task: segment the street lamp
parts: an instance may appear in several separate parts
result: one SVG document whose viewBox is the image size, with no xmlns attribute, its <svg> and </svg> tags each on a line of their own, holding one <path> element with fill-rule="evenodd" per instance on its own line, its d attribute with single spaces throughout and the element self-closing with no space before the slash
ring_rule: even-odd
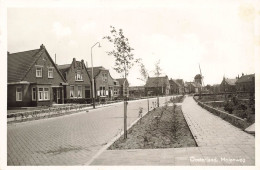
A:
<svg viewBox="0 0 260 170">
<path fill-rule="evenodd" d="M 94 81 L 93 70 L 93 66 L 92 51 L 93 47 L 97 45 L 98 44 L 100 45 L 97 47 L 101 47 L 99 42 L 96 42 L 91 48 L 91 59 L 92 73 L 92 98 L 93 108 L 95 108 L 95 94 Z"/>
</svg>

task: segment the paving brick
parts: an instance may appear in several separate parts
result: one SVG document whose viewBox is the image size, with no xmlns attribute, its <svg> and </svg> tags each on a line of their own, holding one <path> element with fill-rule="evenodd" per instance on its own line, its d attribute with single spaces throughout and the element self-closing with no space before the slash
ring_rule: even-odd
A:
<svg viewBox="0 0 260 170">
<path fill-rule="evenodd" d="M 69 115 L 20 123 L 14 124 L 8 124 L 7 143 L 8 152 L 9 156 L 7 161 L 8 165 L 81 165 L 87 162 L 107 143 L 113 139 L 123 127 L 123 103 L 117 103 L 106 107 L 100 108 L 86 112 L 81 112 Z M 147 110 L 147 100 L 140 100 L 138 101 L 129 101 L 128 108 L 128 126 L 138 118 L 138 108 L 143 107 L 144 114 Z M 162 98 L 160 98 L 160 103 L 166 101 Z M 150 102 L 157 99 L 150 99 Z"/>
<path fill-rule="evenodd" d="M 191 131 L 199 147 L 185 148 L 176 148 L 160 149 L 160 156 L 161 160 L 158 162 L 154 156 L 158 154 L 158 151 L 146 149 L 139 151 L 147 155 L 148 158 L 138 161 L 138 164 L 147 165 L 153 165 L 158 163 L 160 165 L 186 165 L 199 166 L 203 165 L 212 166 L 230 166 L 253 165 L 255 164 L 255 138 L 230 124 L 200 107 L 191 97 L 186 97 L 182 105 L 184 116 Z M 98 165 L 97 160 L 106 158 L 104 159 L 107 161 L 111 160 L 110 154 L 109 156 L 110 151 L 105 151 L 91 164 Z M 133 165 L 133 160 L 137 161 L 138 157 L 133 157 L 130 161 L 124 160 L 125 165 Z M 119 154 L 128 155 L 131 153 L 126 150 L 121 151 L 115 151 Z M 110 163 L 116 165 L 119 160 L 123 159 L 122 157 L 118 157 Z M 245 159 L 244 163 L 239 160 L 241 159 Z"/>
</svg>

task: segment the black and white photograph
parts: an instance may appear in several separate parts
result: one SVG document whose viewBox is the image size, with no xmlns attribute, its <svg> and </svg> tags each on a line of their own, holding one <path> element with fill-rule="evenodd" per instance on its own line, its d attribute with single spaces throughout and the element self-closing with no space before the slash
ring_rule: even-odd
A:
<svg viewBox="0 0 260 170">
<path fill-rule="evenodd" d="M 201 166 L 213 168 L 216 166 L 228 168 L 244 166 L 253 169 L 259 168 L 256 146 L 260 141 L 255 131 L 258 125 L 259 100 L 260 20 L 260 2 L 256 0 L 214 0 L 210 1 L 202 0 L 150 0 L 127 0 L 123 1 L 115 0 L 106 1 L 60 0 L 35 1 L 29 0 L 1 0 L 0 34 L 2 75 L 1 82 L 1 162 L 0 169 L 19 168 L 26 166 L 35 169 L 42 166 L 47 168 L 78 166 L 82 168 L 100 168 L 120 166 L 147 168 L 153 166 L 172 169 L 181 166 L 196 168 Z"/>
</svg>

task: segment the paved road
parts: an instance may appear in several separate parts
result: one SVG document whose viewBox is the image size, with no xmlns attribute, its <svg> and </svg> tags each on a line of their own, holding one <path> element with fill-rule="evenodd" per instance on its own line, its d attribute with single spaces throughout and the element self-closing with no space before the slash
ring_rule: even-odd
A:
<svg viewBox="0 0 260 170">
<path fill-rule="evenodd" d="M 28 122 L 13 124 L 8 125 L 7 143 L 8 165 L 83 165 L 95 155 L 101 148 L 118 134 L 123 128 L 123 103 L 121 102 L 110 106 L 97 109 L 86 112 L 82 112 L 71 115 L 67 115 L 59 117 L 39 120 Z M 147 110 L 147 100 L 140 100 L 136 101 L 129 101 L 128 108 L 128 126 L 138 118 L 139 107 L 143 107 L 145 113 Z M 164 103 L 167 100 L 164 98 L 160 98 L 160 104 Z M 150 102 L 157 100 L 155 99 L 150 99 Z M 167 97 L 168 100 L 171 97 Z"/>
</svg>

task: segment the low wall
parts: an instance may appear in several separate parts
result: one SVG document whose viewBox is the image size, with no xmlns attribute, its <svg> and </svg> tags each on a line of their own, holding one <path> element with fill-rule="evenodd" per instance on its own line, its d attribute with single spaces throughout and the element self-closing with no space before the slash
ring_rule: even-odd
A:
<svg viewBox="0 0 260 170">
<path fill-rule="evenodd" d="M 53 107 L 48 109 L 35 110 L 29 111 L 25 111 L 13 113 L 8 114 L 7 117 L 7 121 L 8 123 L 21 122 L 34 120 L 46 118 L 51 117 L 56 117 L 62 115 L 75 113 L 81 111 L 85 111 L 89 110 L 89 105 L 85 104 L 80 104 L 82 105 L 75 105 L 62 107 L 56 108 Z"/>
<path fill-rule="evenodd" d="M 195 97 L 194 99 L 198 104 L 199 105 L 203 108 L 217 116 L 221 117 L 224 120 L 239 128 L 244 130 L 245 129 L 250 125 L 250 124 L 246 122 L 247 121 L 243 119 L 228 113 L 217 109 L 210 106 L 197 100 Z"/>
</svg>

